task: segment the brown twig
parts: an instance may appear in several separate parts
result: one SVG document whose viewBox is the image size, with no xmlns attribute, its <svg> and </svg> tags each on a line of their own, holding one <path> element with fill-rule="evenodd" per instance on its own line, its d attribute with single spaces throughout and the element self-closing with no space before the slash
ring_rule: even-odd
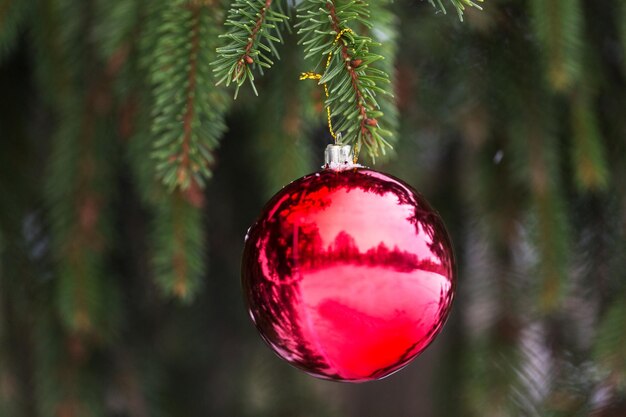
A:
<svg viewBox="0 0 626 417">
<path fill-rule="evenodd" d="M 200 7 L 193 7 L 192 12 L 193 25 L 191 29 L 192 33 L 191 39 L 190 66 L 188 75 L 187 98 L 183 120 L 183 137 L 181 155 L 180 154 L 181 165 L 178 170 L 177 177 L 180 184 L 184 183 L 189 175 L 190 167 L 190 160 L 189 156 L 190 150 L 190 144 L 192 133 L 192 127 L 195 109 L 194 104 L 195 92 L 197 80 L 197 63 L 200 44 Z"/>
<path fill-rule="evenodd" d="M 233 81 L 237 81 L 244 73 L 246 65 L 250 65 L 254 63 L 254 59 L 250 56 L 250 52 L 257 38 L 259 32 L 265 19 L 267 11 L 271 7 L 272 0 L 265 0 L 265 4 L 260 10 L 258 19 L 256 21 L 252 31 L 249 37 L 243 54 L 238 61 L 236 69 L 233 75 Z"/>
<path fill-rule="evenodd" d="M 342 59 L 347 72 L 348 72 L 351 79 L 351 83 L 356 99 L 356 104 L 361 117 L 360 122 L 360 129 L 361 133 L 367 142 L 371 144 L 371 134 L 367 126 L 377 126 L 377 120 L 368 118 L 367 113 L 367 108 L 365 104 L 365 99 L 362 94 L 359 85 L 360 81 L 359 76 L 352 63 L 355 59 L 349 53 L 348 46 L 344 43 L 341 48 Z M 341 33 L 341 25 L 333 2 L 327 2 L 327 8 L 330 14 L 332 29 L 337 33 Z"/>
</svg>

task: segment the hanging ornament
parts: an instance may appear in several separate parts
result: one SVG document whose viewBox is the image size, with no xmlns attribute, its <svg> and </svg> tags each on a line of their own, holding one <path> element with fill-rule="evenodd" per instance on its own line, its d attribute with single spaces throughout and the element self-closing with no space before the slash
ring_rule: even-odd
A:
<svg viewBox="0 0 626 417">
<path fill-rule="evenodd" d="M 426 348 L 440 331 L 449 313 L 454 295 L 456 278 L 453 252 L 448 234 L 440 217 L 414 189 L 394 177 L 353 164 L 350 146 L 329 145 L 326 154 L 326 166 L 322 171 L 302 177 L 285 187 L 270 200 L 247 235 L 242 264 L 242 281 L 250 315 L 262 337 L 277 354 L 291 364 L 316 377 L 341 381 L 359 382 L 380 379 L 402 368 Z"/>
</svg>

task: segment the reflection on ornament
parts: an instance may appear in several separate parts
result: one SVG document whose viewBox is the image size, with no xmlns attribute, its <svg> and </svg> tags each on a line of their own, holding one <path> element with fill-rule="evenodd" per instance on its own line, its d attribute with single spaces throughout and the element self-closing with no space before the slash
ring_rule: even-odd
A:
<svg viewBox="0 0 626 417">
<path fill-rule="evenodd" d="M 271 199 L 247 235 L 242 266 L 242 280 L 250 314 L 262 337 L 278 355 L 293 365 L 316 377 L 343 381 L 360 382 L 382 378 L 402 368 L 427 347 L 441 329 L 449 313 L 455 290 L 455 266 L 450 240 L 440 217 L 413 188 L 394 177 L 361 167 L 334 168 L 303 177 L 287 186 Z"/>
</svg>

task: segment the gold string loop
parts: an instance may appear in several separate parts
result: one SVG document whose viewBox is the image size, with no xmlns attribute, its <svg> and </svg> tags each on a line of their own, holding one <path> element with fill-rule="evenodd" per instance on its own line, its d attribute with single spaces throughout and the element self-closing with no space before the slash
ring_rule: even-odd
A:
<svg viewBox="0 0 626 417">
<path fill-rule="evenodd" d="M 326 108 L 328 125 L 329 131 L 336 144 L 338 141 L 338 135 L 334 132 L 331 116 L 331 111 L 330 106 L 327 105 Z M 303 72 L 300 76 L 299 80 L 319 80 L 322 78 L 322 74 L 320 74 L 313 72 Z M 349 28 L 344 28 L 337 34 L 334 40 L 333 45 L 337 44 L 341 38 L 345 33 L 349 33 L 354 34 L 353 30 Z M 331 51 L 328 55 L 325 66 L 325 70 L 329 67 L 334 51 Z M 326 82 L 323 85 L 326 98 L 328 100 L 329 96 L 329 92 L 328 87 Z"/>
</svg>

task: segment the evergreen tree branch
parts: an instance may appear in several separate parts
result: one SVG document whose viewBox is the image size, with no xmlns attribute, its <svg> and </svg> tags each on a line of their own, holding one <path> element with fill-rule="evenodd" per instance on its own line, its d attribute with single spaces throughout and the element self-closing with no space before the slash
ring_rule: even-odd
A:
<svg viewBox="0 0 626 417">
<path fill-rule="evenodd" d="M 200 11 L 198 7 L 194 7 L 191 11 L 191 19 L 192 23 L 191 30 L 188 80 L 186 96 L 187 98 L 185 105 L 183 120 L 183 133 L 181 155 L 181 165 L 179 169 L 179 173 L 180 181 L 185 181 L 189 172 L 190 164 L 190 144 L 192 133 L 192 124 L 194 120 L 194 113 L 195 109 L 194 102 L 194 93 L 197 85 L 198 67 L 198 57 L 200 42 Z"/>
<path fill-rule="evenodd" d="M 55 282 L 57 309 L 63 326 L 69 333 L 104 337 L 106 296 L 112 283 L 107 279 L 104 264 L 108 246 L 109 218 L 105 209 L 109 200 L 111 182 L 112 151 L 106 115 L 110 108 L 109 86 L 114 75 L 90 53 L 93 49 L 84 36 L 84 28 L 80 25 L 91 12 L 90 8 L 76 8 L 72 2 L 41 0 L 35 17 L 39 23 L 34 34 L 36 48 L 40 55 L 40 82 L 49 94 L 48 99 L 60 128 L 55 132 L 46 185 L 50 217 L 53 252 L 58 268 Z"/>
<path fill-rule="evenodd" d="M 109 133 L 95 107 L 99 92 L 92 91 L 88 94 L 84 111 L 75 125 L 70 125 L 72 130 L 60 130 L 56 138 L 49 182 L 49 200 L 51 208 L 56 256 L 59 262 L 59 275 L 57 291 L 58 308 L 64 324 L 70 331 L 85 334 L 96 334 L 103 331 L 107 301 L 108 287 L 112 284 L 107 278 L 104 262 L 108 244 L 110 219 L 105 207 L 109 198 L 109 183 L 111 179 L 105 161 L 110 162 L 112 149 L 108 145 Z M 72 117 L 82 113 L 72 111 Z"/>
<path fill-rule="evenodd" d="M 603 368 L 611 374 L 611 380 L 618 386 L 626 387 L 626 349 L 623 348 L 626 343 L 626 294 L 620 292 L 614 299 L 601 319 L 598 328 L 598 332 L 594 342 L 593 352 L 594 358 Z"/>
<path fill-rule="evenodd" d="M 376 68 L 372 64 L 385 58 L 370 51 L 375 44 L 371 38 L 357 34 L 349 24 L 370 26 L 368 5 L 361 1 L 344 2 L 325 0 L 309 0 L 300 7 L 298 16 L 301 20 L 297 25 L 301 37 L 300 42 L 304 47 L 307 58 L 317 58 L 318 67 L 325 62 L 326 66 L 319 83 L 326 84 L 329 94 L 326 105 L 330 110 L 332 119 L 339 119 L 334 130 L 342 135 L 342 143 L 352 143 L 357 153 L 364 146 L 373 159 L 391 146 L 384 137 L 391 134 L 380 126 L 379 120 L 383 115 L 376 95 L 390 95 L 388 73 Z"/>
<path fill-rule="evenodd" d="M 136 42 L 144 25 L 140 15 L 142 9 L 141 4 L 142 0 L 95 0 L 96 10 L 98 18 L 93 30 L 93 35 L 97 43 L 99 56 L 104 60 L 113 60 L 121 54 L 131 55 L 131 48 L 136 53 Z M 127 93 L 131 86 L 125 88 L 122 94 Z M 124 70 L 131 70 L 130 65 Z"/>
<path fill-rule="evenodd" d="M 171 296 L 184 301 L 191 301 L 199 289 L 205 266 L 204 262 L 205 244 L 202 224 L 204 200 L 201 188 L 194 181 L 186 191 L 177 189 L 170 193 L 161 183 L 155 182 L 152 174 L 155 162 L 145 158 L 151 146 L 151 139 L 143 127 L 149 125 L 150 120 L 138 120 L 139 127 L 130 142 L 129 157 L 138 190 L 150 213 L 150 267 L 155 283 L 164 295 Z"/>
<path fill-rule="evenodd" d="M 572 139 L 573 137 L 572 157 L 576 184 L 582 191 L 593 190 L 604 190 L 608 186 L 609 176 L 608 164 L 606 160 L 602 134 L 588 92 L 584 89 L 573 94 L 571 108 Z"/>
<path fill-rule="evenodd" d="M 206 1 L 180 2 L 174 4 L 166 3 L 149 5 L 145 25 L 145 34 L 141 39 L 139 49 L 144 61 L 142 67 L 150 75 L 149 82 L 153 87 L 152 95 L 137 92 L 139 107 L 152 106 L 154 110 L 162 113 L 162 117 L 154 119 L 144 112 L 140 113 L 130 142 L 129 157 L 142 199 L 151 212 L 150 225 L 151 229 L 150 262 L 155 282 L 163 294 L 185 301 L 190 301 L 199 289 L 205 267 L 204 262 L 205 244 L 202 224 L 204 200 L 202 190 L 203 178 L 187 177 L 185 172 L 195 173 L 193 164 L 198 164 L 199 151 L 208 169 L 212 162 L 212 152 L 225 128 L 223 115 L 227 107 L 227 99 L 222 89 L 215 87 L 211 81 L 210 60 L 215 56 L 215 44 L 223 8 L 216 3 Z M 175 172 L 169 181 L 154 182 L 154 170 L 160 173 Z M 148 159 L 144 157 L 156 143 L 162 146 L 152 151 L 156 158 Z M 162 139 L 169 137 L 173 144 L 163 147 Z M 183 172 L 184 178 L 176 178 L 176 172 Z M 163 29 L 164 22 L 171 27 L 167 30 Z M 141 84 L 141 74 L 135 84 Z M 167 72 L 163 78 L 159 72 Z"/>
<path fill-rule="evenodd" d="M 524 154 L 528 171 L 526 180 L 531 194 L 532 235 L 538 255 L 537 271 L 540 279 L 537 288 L 538 307 L 544 313 L 551 313 L 558 309 L 566 293 L 569 261 L 570 229 L 567 220 L 566 202 L 562 192 L 561 179 L 557 169 L 558 165 L 557 139 L 550 133 L 544 118 L 549 109 L 543 109 L 544 114 L 537 112 L 541 107 L 541 99 L 532 93 L 524 95 L 527 121 L 523 126 L 517 126 L 512 134 L 518 148 L 525 147 Z"/>
<path fill-rule="evenodd" d="M 17 39 L 22 25 L 31 11 L 33 2 L 32 0 L 0 0 L 0 60 L 11 51 Z"/>
<path fill-rule="evenodd" d="M 55 321 L 52 312 L 45 308 L 39 311 L 39 321 L 36 331 L 36 355 L 37 371 L 35 375 L 36 383 L 36 388 L 35 392 L 38 415 L 47 416 L 69 416 L 102 417 L 106 415 L 104 402 L 105 390 L 98 375 L 100 375 L 96 366 L 97 355 L 92 355 L 86 342 L 75 335 L 66 333 Z"/>
<path fill-rule="evenodd" d="M 111 227 L 110 208 L 115 149 L 108 120 L 111 108 L 110 86 L 117 73 L 95 57 L 89 24 L 94 12 L 92 2 L 80 8 L 71 0 L 40 0 L 35 9 L 33 38 L 38 60 L 38 81 L 59 127 L 52 137 L 52 149 L 46 181 L 46 199 L 51 229 L 50 248 L 55 261 L 56 273 L 47 288 L 53 293 L 52 301 L 43 311 L 37 343 L 37 407 L 42 415 L 78 414 L 88 416 L 100 415 L 103 397 L 93 373 L 93 364 L 88 361 L 94 345 L 112 339 L 119 312 L 114 282 L 108 272 L 107 263 Z"/>
<path fill-rule="evenodd" d="M 281 25 L 286 25 L 288 18 L 281 9 L 277 1 L 269 0 L 240 0 L 232 4 L 225 25 L 230 29 L 219 37 L 226 40 L 226 45 L 217 48 L 218 58 L 213 64 L 218 85 L 224 83 L 227 87 L 232 83 L 236 84 L 235 97 L 236 99 L 240 87 L 248 80 L 255 93 L 258 94 L 254 83 L 254 71 L 258 70 L 262 76 L 264 68 L 269 69 L 274 63 L 271 57 L 280 58 L 275 43 L 282 43 L 283 39 L 280 29 Z"/>
<path fill-rule="evenodd" d="M 154 253 L 153 260 L 157 284 L 164 294 L 173 296 L 184 301 L 190 301 L 199 289 L 204 268 L 204 236 L 202 224 L 202 208 L 204 201 L 201 188 L 195 183 L 191 188 L 184 192 L 179 191 L 166 195 L 164 199 L 160 200 L 156 210 L 153 226 L 154 230 Z"/>
<path fill-rule="evenodd" d="M 66 3 L 62 9 L 60 4 L 45 0 L 39 0 L 36 5 L 32 33 L 34 48 L 39 58 L 39 64 L 35 69 L 38 83 L 48 88 L 42 88 L 46 102 L 54 107 L 61 108 L 68 105 L 73 105 L 77 93 L 72 78 L 76 77 L 76 71 L 70 64 L 70 51 L 67 45 L 74 44 L 73 34 L 77 29 L 75 19 L 78 20 L 74 10 L 68 8 Z M 60 23 L 60 15 L 71 16 L 71 20 L 64 27 Z"/>
<path fill-rule="evenodd" d="M 393 1 L 391 0 L 379 0 L 370 3 L 371 17 L 372 27 L 368 29 L 367 35 L 373 38 L 375 42 L 372 46 L 372 50 L 375 54 L 386 57 L 371 64 L 372 66 L 390 75 L 393 79 L 390 85 L 395 87 L 396 83 L 395 77 L 396 61 L 398 42 L 398 20 L 394 13 L 389 9 Z M 399 125 L 399 115 L 396 97 L 390 94 L 386 94 L 379 98 L 379 104 L 384 115 L 385 124 L 388 130 L 392 133 L 387 139 L 392 146 L 397 142 L 397 132 Z"/>
<path fill-rule="evenodd" d="M 533 28 L 541 48 L 546 65 L 546 73 L 549 84 L 555 91 L 567 91 L 576 85 L 581 78 L 582 72 L 582 45 L 581 41 L 583 33 L 582 5 L 580 0 L 555 0 L 551 1 L 533 0 L 530 3 L 533 20 Z"/>
<path fill-rule="evenodd" d="M 152 55 L 148 67 L 153 94 L 153 112 L 152 133 L 154 138 L 153 155 L 157 162 L 157 174 L 169 190 L 177 188 L 185 190 L 195 183 L 202 187 L 211 174 L 213 154 L 226 127 L 223 120 L 226 109 L 226 100 L 222 90 L 214 87 L 210 79 L 210 65 L 215 49 L 213 43 L 217 35 L 216 6 L 206 2 L 189 2 L 179 0 L 161 7 L 157 12 L 157 22 L 145 36 L 154 40 L 154 50 L 147 52 Z"/>
<path fill-rule="evenodd" d="M 463 17 L 466 7 L 473 7 L 482 10 L 481 6 L 476 3 L 476 1 L 481 2 L 484 0 L 448 0 L 451 4 L 456 10 L 459 18 L 462 22 Z M 439 10 L 446 15 L 447 11 L 446 8 L 442 2 L 442 0 L 428 0 L 431 5 Z"/>
<path fill-rule="evenodd" d="M 564 181 L 561 177 L 559 144 L 554 125 L 555 116 L 554 101 L 542 84 L 537 82 L 543 73 L 540 58 L 530 43 L 519 31 L 508 40 L 511 53 L 494 55 L 490 60 L 492 78 L 479 81 L 485 92 L 485 97 L 493 98 L 490 109 L 493 137 L 502 139 L 500 131 L 507 132 L 502 145 L 497 144 L 495 149 L 503 149 L 509 160 L 507 164 L 515 189 L 515 194 L 527 193 L 528 224 L 529 236 L 536 254 L 536 280 L 532 281 L 534 301 L 538 310 L 549 314 L 560 308 L 568 289 L 570 231 L 566 197 L 563 192 Z M 500 41 L 492 40 L 485 43 L 481 48 L 488 48 Z M 490 150 L 493 159 L 493 148 L 485 148 Z M 518 122 L 510 123 L 514 118 Z"/>
</svg>

